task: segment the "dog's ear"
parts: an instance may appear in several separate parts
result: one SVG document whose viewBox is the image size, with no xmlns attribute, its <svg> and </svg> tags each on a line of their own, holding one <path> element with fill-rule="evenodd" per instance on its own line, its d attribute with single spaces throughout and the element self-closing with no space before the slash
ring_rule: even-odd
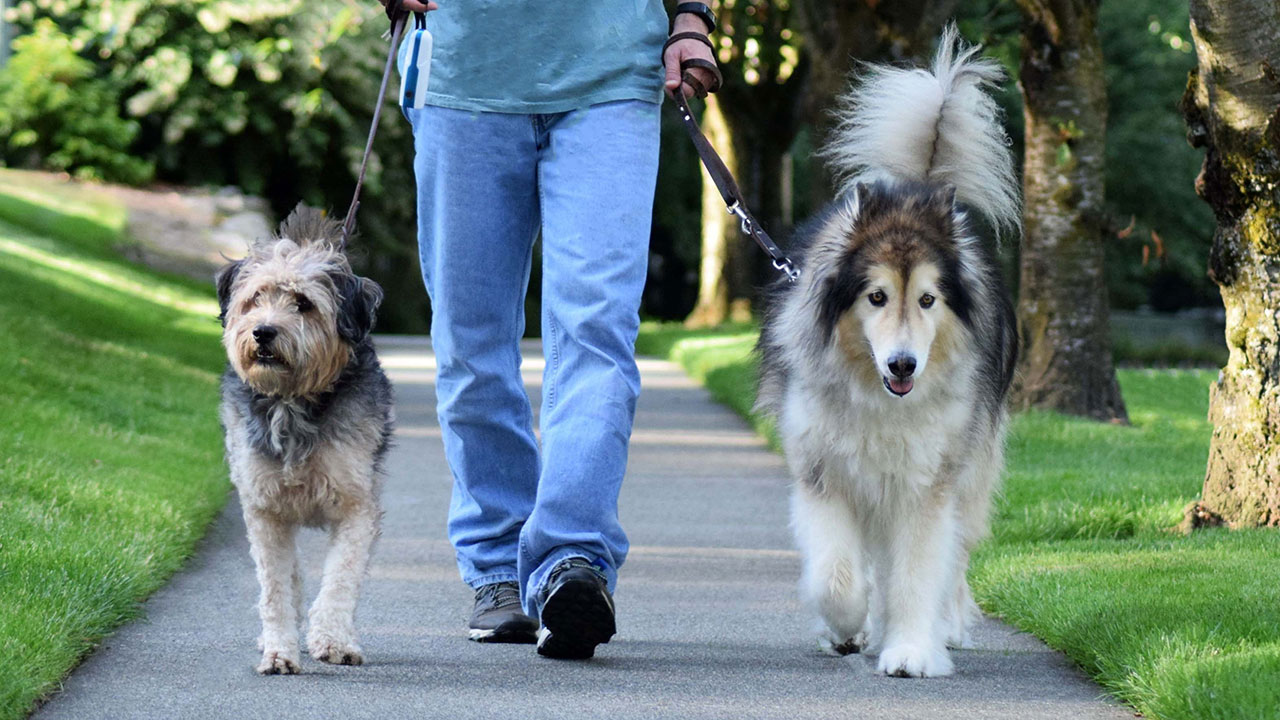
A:
<svg viewBox="0 0 1280 720">
<path fill-rule="evenodd" d="M 219 319 L 224 328 L 226 324 L 226 317 L 233 288 L 244 260 L 232 262 L 220 269 L 215 275 L 216 292 L 220 310 Z"/>
<path fill-rule="evenodd" d="M 854 191 L 857 207 L 860 214 L 868 207 L 871 196 L 871 191 L 869 186 L 865 183 L 861 182 L 857 182 L 854 187 Z"/>
<path fill-rule="evenodd" d="M 349 274 L 334 275 L 334 280 L 340 299 L 337 321 L 339 336 L 348 343 L 354 346 L 362 342 L 372 330 L 376 321 L 376 311 L 383 298 L 383 290 L 375 281 Z"/>
</svg>

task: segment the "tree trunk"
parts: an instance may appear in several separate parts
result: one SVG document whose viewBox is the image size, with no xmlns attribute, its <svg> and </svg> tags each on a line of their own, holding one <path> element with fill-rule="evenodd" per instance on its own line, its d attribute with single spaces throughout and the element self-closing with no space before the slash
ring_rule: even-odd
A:
<svg viewBox="0 0 1280 720">
<path fill-rule="evenodd" d="M 1097 28 L 1098 0 L 1018 0 L 1024 19 L 1021 78 L 1026 130 L 1024 176 L 1024 234 L 1021 251 L 1021 279 L 1018 312 L 1021 355 L 1013 392 L 1015 406 L 1049 409 L 1101 420 L 1128 421 L 1114 370 L 1109 333 L 1109 312 L 1104 273 L 1104 167 L 1106 104 L 1103 58 Z"/>
<path fill-rule="evenodd" d="M 699 289 L 697 303 L 683 324 L 691 328 L 713 327 L 728 321 L 731 293 L 733 252 L 736 248 L 737 226 L 731 223 L 720 193 L 705 168 L 700 166 L 702 183 L 702 246 L 699 273 Z M 734 148 L 719 102 L 715 96 L 708 96 L 701 122 L 702 131 L 732 173 L 736 168 Z"/>
<path fill-rule="evenodd" d="M 1214 427 L 1202 497 L 1195 514 L 1225 522 L 1232 527 L 1280 526 L 1280 7 L 1275 0 L 1191 0 L 1192 33 L 1199 61 L 1182 102 L 1192 145 L 1208 150 L 1195 189 L 1214 210 L 1218 223 L 1209 260 L 1210 277 L 1219 285 L 1226 310 L 1226 337 L 1231 355 L 1211 388 L 1209 415 Z"/>
</svg>

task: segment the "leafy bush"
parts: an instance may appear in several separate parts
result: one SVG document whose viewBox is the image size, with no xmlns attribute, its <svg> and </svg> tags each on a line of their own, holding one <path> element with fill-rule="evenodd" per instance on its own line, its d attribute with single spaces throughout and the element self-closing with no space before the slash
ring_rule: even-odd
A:
<svg viewBox="0 0 1280 720">
<path fill-rule="evenodd" d="M 118 116 L 119 95 L 112 84 L 96 77 L 93 63 L 78 56 L 73 39 L 63 34 L 51 20 L 43 19 L 36 23 L 32 32 L 14 40 L 12 59 L 0 72 L 0 138 L 7 138 L 0 147 L 0 157 L 9 165 L 28 167 L 43 166 L 72 173 L 76 177 L 137 183 L 149 180 L 154 167 L 126 151 L 139 132 L 139 123 Z"/>
</svg>

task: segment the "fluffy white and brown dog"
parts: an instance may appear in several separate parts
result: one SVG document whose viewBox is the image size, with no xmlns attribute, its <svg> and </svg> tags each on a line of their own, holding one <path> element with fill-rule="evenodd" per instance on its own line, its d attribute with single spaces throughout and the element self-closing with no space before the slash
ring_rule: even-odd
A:
<svg viewBox="0 0 1280 720">
<path fill-rule="evenodd" d="M 985 89 L 1004 79 L 999 66 L 959 43 L 953 27 L 944 34 L 930 70 L 867 66 L 841 104 L 838 129 L 825 155 L 844 183 L 841 198 L 802 233 L 801 280 L 778 290 L 766 318 L 761 339 L 760 407 L 775 416 L 794 479 L 793 525 L 804 560 L 802 596 L 820 618 L 821 644 L 834 652 L 878 652 L 878 668 L 889 675 L 917 677 L 949 675 L 954 669 L 946 646 L 961 646 L 977 610 L 964 577 L 970 549 L 987 531 L 990 500 L 1002 470 L 1007 395 L 1016 357 L 1015 317 L 989 242 L 979 239 L 973 220 L 984 219 L 995 232 L 1020 228 L 1019 191 L 998 108 Z"/>
<path fill-rule="evenodd" d="M 319 212 L 299 206 L 281 226 L 275 238 L 253 245 L 247 258 L 229 264 L 215 277 L 229 365 L 222 382 L 221 417 L 231 478 L 238 491 L 261 591 L 259 603 L 262 658 L 256 670 L 264 674 L 292 674 L 300 671 L 299 642 L 302 590 L 294 537 L 302 526 L 326 527 L 331 537 L 321 587 L 308 616 L 307 647 L 312 658 L 332 664 L 361 664 L 363 660 L 353 622 L 359 590 L 380 525 L 380 467 L 392 430 L 391 388 L 369 338 L 382 292 L 376 283 L 355 275 L 339 247 L 340 226 Z"/>
</svg>

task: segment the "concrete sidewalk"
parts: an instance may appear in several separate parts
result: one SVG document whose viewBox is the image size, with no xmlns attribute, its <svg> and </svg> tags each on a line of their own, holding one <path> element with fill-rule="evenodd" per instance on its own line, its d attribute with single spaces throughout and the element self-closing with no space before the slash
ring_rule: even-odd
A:
<svg viewBox="0 0 1280 720">
<path fill-rule="evenodd" d="M 147 603 L 145 619 L 120 629 L 67 680 L 64 690 L 34 715 L 41 719 L 244 718 L 1020 718 L 1132 718 L 1041 642 L 988 619 L 975 632 L 978 649 L 955 652 L 957 675 L 946 679 L 908 680 L 878 676 L 870 659 L 824 657 L 817 652 L 795 598 L 799 564 L 787 527 L 787 484 L 784 465 L 732 412 L 716 404 L 672 363 L 642 359 L 644 386 L 620 510 L 634 546 L 617 590 L 619 635 L 589 662 L 560 662 L 537 657 L 532 646 L 478 645 L 464 639 L 472 594 L 459 580 L 444 528 L 451 482 L 435 421 L 434 361 L 425 339 L 383 337 L 378 346 L 397 390 L 398 429 L 383 500 L 387 517 L 357 618 L 367 665 L 334 668 L 303 657 L 304 675 L 261 677 L 254 673 L 257 591 L 237 503 L 229 503 L 185 571 Z M 312 531 L 302 541 L 308 601 L 317 588 L 324 536 Z M 530 345 L 524 374 L 535 396 L 542 368 L 536 345 Z"/>
</svg>

